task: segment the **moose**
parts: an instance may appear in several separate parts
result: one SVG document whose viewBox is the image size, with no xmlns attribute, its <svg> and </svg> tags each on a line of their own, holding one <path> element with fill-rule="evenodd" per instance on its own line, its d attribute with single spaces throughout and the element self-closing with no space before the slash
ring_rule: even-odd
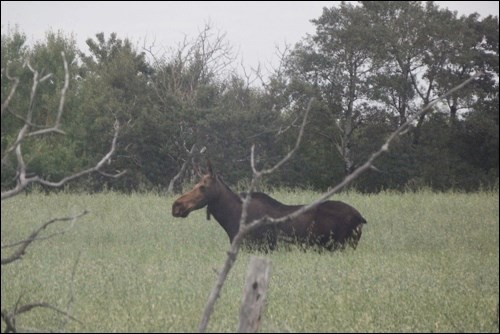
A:
<svg viewBox="0 0 500 334">
<path fill-rule="evenodd" d="M 245 239 L 247 245 L 270 250 L 275 249 L 278 239 L 310 246 L 315 245 L 331 251 L 338 249 L 344 249 L 347 244 L 355 249 L 361 237 L 363 224 L 367 222 L 356 209 L 349 205 L 340 201 L 325 201 L 315 207 L 306 211 L 294 219 L 278 224 L 268 224 L 262 225 L 251 231 Z M 212 215 L 228 235 L 231 244 L 239 230 L 243 201 L 246 196 L 251 196 L 247 210 L 246 224 L 266 216 L 273 218 L 279 218 L 289 215 L 303 207 L 303 205 L 286 205 L 261 192 L 244 193 L 238 194 L 231 190 L 213 170 L 210 161 L 208 161 L 208 171 L 205 175 L 199 172 L 200 180 L 191 190 L 181 195 L 172 205 L 172 216 L 186 218 L 190 212 L 206 207 L 208 220 Z"/>
</svg>

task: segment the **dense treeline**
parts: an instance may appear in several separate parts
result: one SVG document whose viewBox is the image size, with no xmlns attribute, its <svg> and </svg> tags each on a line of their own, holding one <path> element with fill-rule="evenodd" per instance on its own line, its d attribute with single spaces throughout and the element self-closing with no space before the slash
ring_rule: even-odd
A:
<svg viewBox="0 0 500 334">
<path fill-rule="evenodd" d="M 16 181 L 16 157 L 3 158 L 25 120 L 23 116 L 30 107 L 35 109 L 32 127 L 51 125 L 56 114 L 65 73 L 60 52 L 64 51 L 70 65 L 71 81 L 66 98 L 63 126 L 66 135 L 54 133 L 25 143 L 24 156 L 32 173 L 54 180 L 93 164 L 108 150 L 116 119 L 122 126 L 117 154 L 109 167 L 111 171 L 127 169 L 127 174 L 115 180 L 97 174 L 72 183 L 74 189 L 97 191 L 107 188 L 123 191 L 165 189 L 186 160 L 200 161 L 207 155 L 228 183 L 235 185 L 246 180 L 251 174 L 249 164 L 250 146 L 255 144 L 259 165 L 270 164 L 281 158 L 294 142 L 305 107 L 311 97 L 315 98 L 303 143 L 297 155 L 266 181 L 271 185 L 324 189 L 335 184 L 365 160 L 373 150 L 381 145 L 389 133 L 426 104 L 480 70 L 484 75 L 440 104 L 438 108 L 420 118 L 386 155 L 376 162 L 376 169 L 363 176 L 352 186 L 362 191 L 430 187 L 437 190 L 460 189 L 471 191 L 483 187 L 498 186 L 499 160 L 499 103 L 498 99 L 499 39 L 498 17 L 459 16 L 430 2 L 378 2 L 342 3 L 337 7 L 325 8 L 321 17 L 312 20 L 317 31 L 283 53 L 280 65 L 258 87 L 232 69 L 235 63 L 230 44 L 208 27 L 192 40 L 188 40 L 163 54 L 156 53 L 153 47 L 140 49 L 115 34 L 99 34 L 87 40 L 88 50 L 79 50 L 74 40 L 60 32 L 49 32 L 44 40 L 29 47 L 21 30 L 2 31 L 1 46 L 2 78 L 2 104 L 18 77 L 19 86 L 2 118 L 2 189 L 13 187 Z M 25 66 L 26 59 L 43 74 L 54 73 L 39 88 L 33 105 L 29 105 L 33 74 Z M 177 185 L 191 180 L 192 168 L 188 167 Z"/>
</svg>

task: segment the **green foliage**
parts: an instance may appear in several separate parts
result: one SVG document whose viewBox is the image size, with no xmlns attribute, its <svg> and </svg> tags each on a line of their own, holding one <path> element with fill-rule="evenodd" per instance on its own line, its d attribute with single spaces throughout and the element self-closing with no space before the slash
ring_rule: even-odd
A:
<svg viewBox="0 0 500 334">
<path fill-rule="evenodd" d="M 485 72 L 482 77 L 449 97 L 435 114 L 424 115 L 375 163 L 378 171 L 371 171 L 351 186 L 362 191 L 375 192 L 387 189 L 416 189 L 429 186 L 438 190 L 455 189 L 474 190 L 498 184 L 498 17 L 460 16 L 432 3 L 379 1 L 354 4 L 343 2 L 338 7 L 325 8 L 321 16 L 312 20 L 317 31 L 293 47 L 263 87 L 254 87 L 232 71 L 232 55 L 222 36 L 214 36 L 209 26 L 196 38 L 163 55 L 155 55 L 151 49 L 149 58 L 128 39 L 120 39 L 116 33 L 101 33 L 87 40 L 88 53 L 77 49 L 73 38 L 52 31 L 32 46 L 26 45 L 26 35 L 18 29 L 2 32 L 2 104 L 15 82 L 7 77 L 18 77 L 20 83 L 7 111 L 2 114 L 2 156 L 14 141 L 29 107 L 33 75 L 24 64 L 26 60 L 43 75 L 52 73 L 51 78 L 40 85 L 33 101 L 34 127 L 46 127 L 52 125 L 57 111 L 64 72 L 60 52 L 64 51 L 69 62 L 71 80 L 65 103 L 62 128 L 68 134 L 63 138 L 58 134 L 26 141 L 23 151 L 28 156 L 28 172 L 53 180 L 96 163 L 109 148 L 115 121 L 119 121 L 121 128 L 117 151 L 109 171 L 128 170 L 124 176 L 115 180 L 95 174 L 67 186 L 92 192 L 110 188 L 125 192 L 137 190 L 166 189 L 185 161 L 204 162 L 199 150 L 206 146 L 206 155 L 231 185 L 250 177 L 250 147 L 255 144 L 258 167 L 269 166 L 282 158 L 295 143 L 298 125 L 310 98 L 315 98 L 303 141 L 297 155 L 277 173 L 265 180 L 269 186 L 309 187 L 324 189 L 335 184 L 367 159 L 397 126 L 426 104 L 478 71 Z M 2 165 L 2 190 L 15 185 L 16 161 L 11 154 Z M 180 191 L 183 182 L 192 182 L 193 169 L 190 163 L 176 188 Z M 188 152 L 196 144 L 197 148 L 192 156 Z"/>
<path fill-rule="evenodd" d="M 297 90 L 289 95 L 292 105 L 305 95 L 316 96 L 323 105 L 313 116 L 310 141 L 319 152 L 307 156 L 321 157 L 321 166 L 331 165 L 329 159 L 335 149 L 340 154 L 334 158 L 344 160 L 346 175 L 364 161 L 383 144 L 390 132 L 427 104 L 478 71 L 485 72 L 481 78 L 449 97 L 438 115 L 423 115 L 399 141 L 393 144 L 390 152 L 375 162 L 379 172 L 372 171 L 358 180 L 354 187 L 369 192 L 385 189 L 401 189 L 428 186 L 441 190 L 450 189 L 474 190 L 486 185 L 495 185 L 498 181 L 498 156 L 496 152 L 498 133 L 498 117 L 494 117 L 498 101 L 498 20 L 491 17 L 480 20 L 478 15 L 462 17 L 445 9 L 439 9 L 434 3 L 380 1 L 376 2 L 362 2 L 361 7 L 342 2 L 338 7 L 325 8 L 322 15 L 313 21 L 317 32 L 295 47 L 287 59 L 285 78 L 278 81 L 288 82 L 288 90 Z M 308 179 L 315 179 L 324 174 L 323 168 L 314 168 Z M 315 162 L 304 159 L 298 164 L 315 166 Z"/>
<path fill-rule="evenodd" d="M 96 40 L 90 39 L 86 40 L 90 50 L 90 55 L 79 54 L 83 60 L 80 102 L 77 120 L 72 122 L 74 131 L 83 132 L 84 137 L 79 144 L 79 151 L 90 161 L 98 161 L 109 148 L 113 132 L 114 122 L 118 121 L 121 129 L 118 148 L 113 165 L 114 169 L 128 171 L 125 177 L 116 181 L 107 179 L 97 175 L 92 178 L 90 190 L 99 190 L 105 187 L 113 186 L 125 189 L 137 189 L 142 179 L 141 166 L 143 162 L 138 155 L 137 150 L 142 148 L 137 145 L 143 133 L 149 133 L 141 120 L 146 117 L 151 107 L 148 100 L 147 83 L 152 70 L 145 60 L 145 54 L 137 51 L 128 39 L 120 40 L 114 32 L 106 41 L 104 33 L 96 34 Z"/>
<path fill-rule="evenodd" d="M 345 201 L 358 209 L 368 221 L 357 249 L 334 253 L 309 251 L 283 245 L 272 254 L 257 254 L 273 261 L 262 332 L 382 332 L 498 332 L 497 309 L 499 290 L 499 223 L 498 192 L 466 193 L 438 193 L 423 191 L 414 193 L 384 192 L 378 195 L 364 195 L 354 192 L 335 195 L 333 199 Z M 196 211 L 185 219 L 171 218 L 170 209 L 174 199 L 151 194 L 126 194 L 110 193 L 89 195 L 60 194 L 19 196 L 2 203 L 2 244 L 24 239 L 33 228 L 50 219 L 89 210 L 89 214 L 78 220 L 66 234 L 34 244 L 21 261 L 2 268 L 1 305 L 15 305 L 21 295 L 21 303 L 43 300 L 64 309 L 73 293 L 72 315 L 84 323 L 69 322 L 62 328 L 60 317 L 43 310 L 24 314 L 18 318 L 18 327 L 69 332 L 187 332 L 196 330 L 203 308 L 215 281 L 214 268 L 220 268 L 229 246 L 227 235 L 214 220 L 207 221 L 203 210 Z M 212 332 L 230 332 L 236 329 L 243 285 L 251 252 L 242 251 L 225 285 L 208 328 Z M 271 194 L 284 203 L 307 203 L 318 196 L 317 192 L 281 190 Z M 61 223 L 45 232 L 50 233 L 68 227 Z M 74 279 L 71 273 L 78 258 Z"/>
</svg>

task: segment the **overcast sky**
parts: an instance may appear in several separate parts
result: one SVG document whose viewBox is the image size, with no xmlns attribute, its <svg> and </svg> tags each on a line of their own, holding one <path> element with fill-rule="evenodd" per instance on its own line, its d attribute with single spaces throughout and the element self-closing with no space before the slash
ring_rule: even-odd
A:
<svg viewBox="0 0 500 334">
<path fill-rule="evenodd" d="M 68 35 L 72 33 L 82 51 L 87 51 L 85 40 L 102 31 L 108 36 L 115 31 L 120 39 L 129 38 L 137 45 L 142 47 L 144 40 L 150 42 L 155 41 L 155 46 L 174 47 L 186 36 L 194 38 L 207 21 L 220 31 L 226 33 L 226 37 L 242 59 L 246 67 L 254 67 L 260 62 L 264 67 L 276 61 L 275 51 L 277 45 L 294 44 L 309 33 L 314 33 L 314 27 L 309 21 L 320 16 L 323 8 L 338 5 L 338 1 L 323 1 L 255 2 L 207 1 L 203 2 L 179 1 L 166 2 L 132 1 L 115 2 L 101 1 L 84 2 L 74 1 L 1 1 L 1 25 L 2 33 L 16 25 L 26 34 L 30 42 L 42 40 L 48 30 L 56 31 L 61 30 Z M 447 7 L 463 15 L 477 12 L 483 17 L 491 14 L 498 16 L 499 1 L 436 1 L 440 7 Z"/>
</svg>

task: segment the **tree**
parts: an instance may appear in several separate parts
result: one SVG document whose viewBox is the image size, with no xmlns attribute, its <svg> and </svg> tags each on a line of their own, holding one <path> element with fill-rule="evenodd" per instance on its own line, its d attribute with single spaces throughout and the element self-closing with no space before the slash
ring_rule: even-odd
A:
<svg viewBox="0 0 500 334">
<path fill-rule="evenodd" d="M 288 73 L 297 80 L 305 82 L 302 86 L 318 97 L 323 106 L 318 114 L 318 126 L 315 131 L 333 143 L 343 161 L 345 175 L 351 173 L 355 166 L 352 149 L 354 132 L 359 122 L 367 98 L 369 79 L 373 72 L 374 63 L 371 57 L 371 44 L 366 42 L 370 35 L 370 28 L 365 24 L 367 20 L 366 13 L 360 8 L 348 3 L 342 2 L 338 8 L 324 8 L 322 16 L 312 21 L 316 26 L 316 34 L 306 40 L 292 51 Z"/>
<path fill-rule="evenodd" d="M 419 106 L 414 104 L 415 93 L 413 80 L 416 72 L 423 66 L 422 60 L 432 41 L 426 28 L 428 17 L 423 9 L 420 1 L 394 2 L 388 1 L 370 2 L 362 2 L 363 8 L 366 12 L 366 24 L 370 26 L 373 32 L 371 41 L 367 40 L 363 42 L 373 44 L 374 57 L 380 65 L 377 75 L 373 78 L 375 88 L 373 98 L 380 100 L 399 115 L 399 124 L 405 123 L 409 112 L 416 110 Z"/>
<path fill-rule="evenodd" d="M 120 40 L 114 32 L 106 39 L 103 33 L 98 33 L 95 40 L 91 39 L 86 40 L 90 50 L 90 56 L 80 53 L 83 63 L 77 98 L 79 106 L 77 116 L 72 124 L 76 127 L 84 126 L 86 130 L 81 132 L 82 138 L 76 144 L 81 156 L 88 160 L 94 160 L 96 155 L 102 154 L 102 149 L 111 138 L 105 133 L 117 119 L 123 128 L 120 142 L 114 164 L 119 169 L 125 169 L 129 171 L 125 177 L 111 181 L 96 175 L 92 180 L 88 180 L 91 185 L 91 190 L 99 190 L 105 185 L 123 190 L 129 190 L 136 189 L 147 182 L 143 170 L 145 162 L 141 155 L 142 146 L 138 145 L 144 132 L 148 130 L 142 127 L 141 120 L 152 108 L 148 94 L 148 83 L 153 72 L 145 58 L 145 53 L 141 53 L 136 50 L 129 39 Z"/>
</svg>

